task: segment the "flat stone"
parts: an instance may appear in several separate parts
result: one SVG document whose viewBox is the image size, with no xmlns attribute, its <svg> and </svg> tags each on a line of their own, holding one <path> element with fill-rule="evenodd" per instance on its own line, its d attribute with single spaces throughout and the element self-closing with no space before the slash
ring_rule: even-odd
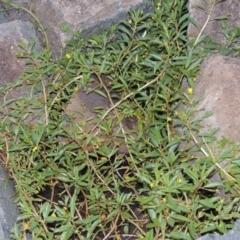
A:
<svg viewBox="0 0 240 240">
<path fill-rule="evenodd" d="M 220 127 L 220 129 L 217 133 L 218 140 L 219 139 L 224 136 L 232 140 L 236 141 L 240 141 L 240 100 L 239 96 L 240 88 L 240 60 L 235 58 L 227 57 L 219 55 L 211 55 L 206 59 L 202 65 L 201 69 L 201 73 L 198 78 L 198 82 L 195 87 L 194 99 L 204 97 L 204 99 L 198 106 L 199 109 L 203 108 L 207 111 L 212 111 L 213 115 L 206 119 L 204 121 L 205 130 L 207 130 L 208 126 L 216 127 Z"/>
</svg>

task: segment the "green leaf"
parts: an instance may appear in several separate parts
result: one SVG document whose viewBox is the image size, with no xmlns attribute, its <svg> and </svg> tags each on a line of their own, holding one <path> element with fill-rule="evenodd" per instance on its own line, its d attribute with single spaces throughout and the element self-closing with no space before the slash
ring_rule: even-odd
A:
<svg viewBox="0 0 240 240">
<path fill-rule="evenodd" d="M 172 238 L 170 239 L 176 239 L 187 240 L 191 239 L 188 234 L 187 234 L 183 232 L 177 231 L 173 231 L 175 232 L 172 232 L 168 235 Z"/>
<path fill-rule="evenodd" d="M 225 159 L 234 157 L 233 156 L 233 154 L 231 150 L 229 149 L 226 150 L 219 154 L 221 155 L 218 155 L 217 160 L 219 163 L 219 161 Z"/>
<path fill-rule="evenodd" d="M 151 182 L 148 177 L 143 174 L 139 174 L 141 173 L 137 174 L 139 173 L 136 174 L 141 181 L 146 183 L 148 184 L 152 183 Z"/>
<path fill-rule="evenodd" d="M 218 187 L 222 188 L 224 186 L 223 183 L 219 182 L 213 182 L 209 183 L 203 186 L 205 188 L 218 188 Z"/>
<path fill-rule="evenodd" d="M 178 214 L 171 214 L 170 216 L 175 219 L 178 220 L 185 222 L 190 222 L 192 221 L 188 218 Z"/>
<path fill-rule="evenodd" d="M 72 236 L 74 232 L 73 228 L 69 228 L 68 230 L 67 228 L 67 231 L 62 232 L 60 239 L 61 240 L 67 240 L 71 239 L 71 235 Z"/>
<path fill-rule="evenodd" d="M 100 215 L 91 215 L 89 216 L 85 219 L 78 220 L 77 219 L 76 224 L 84 224 L 85 225 L 91 223 L 100 217 L 98 216 Z"/>
<path fill-rule="evenodd" d="M 196 239 L 196 228 L 193 222 L 192 222 L 188 224 L 188 228 L 190 235 L 192 239 Z"/>
<path fill-rule="evenodd" d="M 196 27 L 198 27 L 198 23 L 194 18 L 190 17 L 189 16 L 189 21 Z"/>
<path fill-rule="evenodd" d="M 128 212 L 121 212 L 122 217 L 127 220 L 130 219 L 132 219 L 131 213 L 130 215 Z"/>
<path fill-rule="evenodd" d="M 70 203 L 70 213 L 72 218 L 74 218 L 75 213 L 76 209 L 76 203 L 77 197 L 76 190 L 71 198 Z"/>
<path fill-rule="evenodd" d="M 232 49 L 230 48 L 221 48 L 220 50 L 220 54 L 224 56 L 228 56 L 232 51 Z"/>
<path fill-rule="evenodd" d="M 68 32 L 70 29 L 69 25 L 65 22 L 61 23 L 61 31 L 64 32 Z"/>
<path fill-rule="evenodd" d="M 147 197 L 137 197 L 136 200 L 143 205 L 147 204 L 148 203 L 152 203 L 152 202 L 155 197 L 156 196 L 151 196 Z"/>
<path fill-rule="evenodd" d="M 201 117 L 204 119 L 209 117 L 213 115 L 213 112 L 211 111 L 207 111 L 203 113 L 205 114 Z"/>
<path fill-rule="evenodd" d="M 129 31 L 130 30 L 125 27 L 126 26 L 120 25 L 118 28 L 120 31 L 125 33 L 130 37 L 131 36 L 131 32 Z"/>
<path fill-rule="evenodd" d="M 201 62 L 202 62 L 202 61 L 201 57 L 200 59 L 197 59 L 191 63 L 187 70 L 188 71 L 192 70 L 194 68 L 199 67 Z"/>
<path fill-rule="evenodd" d="M 228 20 L 229 19 L 229 15 L 220 15 L 222 16 L 218 16 L 212 19 L 213 20 Z"/>
<path fill-rule="evenodd" d="M 2 104 L 1 105 L 2 108 L 16 101 L 16 99 L 10 99 L 6 101 Z"/>
<path fill-rule="evenodd" d="M 146 240 L 154 240 L 154 236 L 153 229 L 150 229 L 146 234 Z"/>
<path fill-rule="evenodd" d="M 125 68 L 133 58 L 134 57 L 133 54 L 130 54 L 124 62 L 123 64 L 123 68 Z"/>
<path fill-rule="evenodd" d="M 193 171 L 189 168 L 185 168 L 184 171 L 189 177 L 195 181 L 197 181 L 198 177 L 198 173 L 195 171 Z"/>
<path fill-rule="evenodd" d="M 62 221 L 62 219 L 57 217 L 47 217 L 46 216 L 45 221 L 49 223 L 54 223 L 60 221 Z"/>
<path fill-rule="evenodd" d="M 62 226 L 61 226 L 55 230 L 56 233 L 61 232 L 65 232 L 70 229 L 72 229 L 72 226 L 70 222 L 68 222 L 68 223 Z"/>
<path fill-rule="evenodd" d="M 216 225 L 214 224 L 207 226 L 200 229 L 200 233 L 202 234 L 210 232 L 214 232 L 212 231 L 216 230 Z"/>
<path fill-rule="evenodd" d="M 190 15 L 190 13 L 186 13 L 188 14 L 184 14 L 178 21 L 179 25 L 184 22 L 186 22 L 186 19 L 187 21 Z"/>
<path fill-rule="evenodd" d="M 153 209 L 148 209 L 148 213 L 152 221 L 154 221 L 154 219 L 157 219 L 156 211 Z"/>
<path fill-rule="evenodd" d="M 199 200 L 199 203 L 205 207 L 210 208 L 211 208 L 215 209 L 216 207 L 216 205 L 214 203 L 220 199 L 220 197 L 213 197 L 215 198 L 210 198 L 202 200 Z"/>
<path fill-rule="evenodd" d="M 49 214 L 51 210 L 51 205 L 47 202 L 46 202 L 42 205 L 41 205 L 40 209 L 40 213 L 42 213 L 44 219 L 45 218 L 48 216 L 49 216 Z"/>
<path fill-rule="evenodd" d="M 209 35 L 204 34 L 206 35 L 202 35 L 195 44 L 195 46 L 196 46 L 205 40 L 208 36 Z"/>
</svg>

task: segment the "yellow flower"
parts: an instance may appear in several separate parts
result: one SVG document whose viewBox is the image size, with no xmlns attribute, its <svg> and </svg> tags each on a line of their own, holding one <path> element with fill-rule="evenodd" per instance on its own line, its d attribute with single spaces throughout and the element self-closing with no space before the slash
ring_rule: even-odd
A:
<svg viewBox="0 0 240 240">
<path fill-rule="evenodd" d="M 193 88 L 188 88 L 188 90 L 187 90 L 189 95 L 192 95 L 193 93 Z"/>
<path fill-rule="evenodd" d="M 71 55 L 68 53 L 65 55 L 67 59 L 71 59 Z"/>
<path fill-rule="evenodd" d="M 157 5 L 157 7 L 161 7 L 161 2 L 158 2 Z"/>
<path fill-rule="evenodd" d="M 54 213 L 51 214 L 52 217 L 56 217 L 56 214 Z"/>
<path fill-rule="evenodd" d="M 132 20 L 130 18 L 128 21 L 129 24 L 132 24 Z"/>
<path fill-rule="evenodd" d="M 80 89 L 77 87 L 75 87 L 74 90 L 76 92 Z"/>
<path fill-rule="evenodd" d="M 155 186 L 154 183 L 151 182 L 149 185 L 151 189 L 152 188 Z"/>
<path fill-rule="evenodd" d="M 103 221 L 106 219 L 106 214 L 104 213 L 100 216 L 100 220 Z"/>
<path fill-rule="evenodd" d="M 23 222 L 22 225 L 24 230 L 30 229 L 29 228 L 29 224 L 25 222 Z"/>
<path fill-rule="evenodd" d="M 38 150 L 38 146 L 36 146 L 31 150 L 34 152 L 36 152 Z"/>
<path fill-rule="evenodd" d="M 171 117 L 167 117 L 167 122 L 171 122 L 172 120 L 172 118 Z"/>
<path fill-rule="evenodd" d="M 224 204 L 224 199 L 220 199 L 219 202 L 220 204 Z"/>
<path fill-rule="evenodd" d="M 184 181 L 182 180 L 184 179 L 180 178 L 178 179 L 178 183 L 180 183 Z"/>
</svg>

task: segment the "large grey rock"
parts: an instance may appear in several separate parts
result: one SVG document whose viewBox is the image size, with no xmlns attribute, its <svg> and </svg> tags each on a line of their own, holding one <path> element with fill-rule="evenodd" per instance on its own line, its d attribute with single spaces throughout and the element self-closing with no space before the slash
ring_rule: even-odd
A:
<svg viewBox="0 0 240 240">
<path fill-rule="evenodd" d="M 22 74 L 22 70 L 25 68 L 26 62 L 26 58 L 17 58 L 16 53 L 25 51 L 19 47 L 20 41 L 24 42 L 28 47 L 29 42 L 32 40 L 36 42 L 34 46 L 35 50 L 40 49 L 40 45 L 35 33 L 33 26 L 30 22 L 24 22 L 20 20 L 16 20 L 4 24 L 0 24 L 0 84 L 13 84 L 18 78 Z M 23 81 L 22 85 L 13 91 L 9 91 L 6 95 L 1 93 L 0 98 L 0 104 L 7 101 L 11 99 L 15 99 L 21 97 L 27 97 L 31 92 L 31 87 L 24 82 Z M 10 103 L 2 110 L 4 114 L 8 115 L 7 114 L 14 102 Z M 26 119 L 26 121 L 30 121 L 36 117 L 33 116 Z"/>
<path fill-rule="evenodd" d="M 216 127 L 220 127 L 220 129 L 217 133 L 218 140 L 219 139 L 224 136 L 232 140 L 236 141 L 240 141 L 240 100 L 239 96 L 240 90 L 240 59 L 233 58 L 219 55 L 212 55 L 207 57 L 202 65 L 201 69 L 197 84 L 196 83 L 194 98 L 197 99 L 203 97 L 205 98 L 198 106 L 199 109 L 204 108 L 208 111 L 215 113 L 204 121 L 205 130 L 207 130 L 208 126 Z"/>
<path fill-rule="evenodd" d="M 229 28 L 235 26 L 239 26 L 240 28 L 240 10 L 239 12 L 240 5 L 240 1 L 238 0 L 227 0 L 221 1 L 215 5 L 215 6 L 212 12 L 211 9 L 211 6 L 204 1 L 202 0 L 189 0 L 189 11 L 192 17 L 197 21 L 198 25 L 198 27 L 196 27 L 192 24 L 189 25 L 188 31 L 188 35 L 191 36 L 197 36 L 200 31 L 204 25 L 208 17 L 208 14 L 211 11 L 211 16 L 210 19 L 211 20 L 219 16 L 225 15 L 229 15 L 228 26 Z M 223 43 L 227 42 L 226 41 L 222 33 L 220 21 L 209 21 L 203 33 L 207 34 Z M 198 5 L 202 7 L 207 11 L 205 12 L 200 10 L 194 7 L 194 6 Z M 208 1 L 211 2 L 215 2 L 213 1 Z"/>
<path fill-rule="evenodd" d="M 122 20 L 126 18 L 130 9 L 147 8 L 146 0 L 103 0 L 99 1 L 93 0 L 78 0 L 70 1 L 60 0 L 56 1 L 48 0 L 37 0 L 33 6 L 37 16 L 43 24 L 46 29 L 51 47 L 51 49 L 54 55 L 59 55 L 61 48 L 65 47 L 66 41 L 70 39 L 72 35 L 68 33 L 63 33 L 61 29 L 61 23 L 67 23 L 72 29 L 77 31 L 82 29 L 85 36 L 97 32 L 99 28 L 105 28 L 110 27 L 113 23 L 117 23 Z M 25 0 L 14 0 L 13 3 L 23 3 L 28 2 Z"/>
<path fill-rule="evenodd" d="M 201 107 L 214 112 L 214 115 L 209 118 L 204 120 L 204 125 L 205 131 L 210 125 L 213 127 L 220 127 L 220 131 L 216 134 L 218 138 L 225 136 L 233 140 L 240 141 L 240 134 L 238 130 L 240 129 L 239 112 L 238 106 L 240 102 L 239 96 L 240 84 L 240 60 L 216 55 L 211 55 L 202 63 L 201 73 L 198 78 L 198 82 L 195 88 L 195 99 L 201 97 L 205 98 L 198 107 L 201 108 Z M 227 0 L 225 1 L 221 1 L 217 4 L 215 6 L 211 14 L 210 20 L 222 15 L 229 14 L 228 28 L 235 26 L 240 27 L 240 14 L 239 10 L 240 4 L 239 0 Z M 202 6 L 208 13 L 211 9 L 209 5 L 204 0 L 189 0 L 189 11 L 191 15 L 198 23 L 198 28 L 191 24 L 188 26 L 188 37 L 196 37 L 204 26 L 208 17 L 207 13 L 198 9 L 194 8 L 194 5 Z M 240 220 L 237 220 L 234 229 L 223 235 L 215 234 L 207 234 L 197 240 L 236 240 L 240 239 L 240 231 L 239 233 Z M 223 32 L 220 21 L 209 21 L 202 34 L 207 34 L 224 44 L 226 44 L 226 39 L 221 32 Z M 213 177 L 212 181 L 221 181 L 220 177 L 218 174 Z"/>
<path fill-rule="evenodd" d="M 9 23 L 0 24 L 0 83 L 6 82 L 9 83 L 14 82 L 18 78 L 22 71 L 25 65 L 25 60 L 17 58 L 16 55 L 17 52 L 23 50 L 18 47 L 20 40 L 28 44 L 30 39 L 37 39 L 33 26 L 30 22 L 23 22 L 19 20 L 8 22 Z M 38 48 L 41 47 L 37 43 Z"/>
<path fill-rule="evenodd" d="M 215 54 L 214 54 L 207 57 L 202 64 L 199 76 L 195 88 L 195 92 L 193 96 L 194 101 L 203 98 L 203 99 L 197 106 L 198 112 L 195 113 L 195 120 L 203 116 L 203 111 L 214 112 L 210 117 L 206 118 L 202 121 L 202 127 L 201 132 L 209 132 L 215 128 L 220 128 L 215 135 L 218 141 L 225 137 L 233 141 L 240 141 L 240 111 L 239 107 L 240 101 L 239 95 L 240 89 L 240 59 L 233 58 Z M 227 159 L 219 163 L 219 165 L 228 172 L 230 162 Z M 217 172 L 211 177 L 210 181 L 215 182 L 220 182 L 223 180 Z M 223 198 L 228 198 L 229 196 L 222 188 L 218 194 Z M 201 151 L 197 152 L 191 153 L 197 157 L 204 155 Z M 181 144 L 185 147 L 185 143 Z"/>
<path fill-rule="evenodd" d="M 195 87 L 195 91 L 194 98 L 197 99 L 203 97 L 205 98 L 198 106 L 198 110 L 203 108 L 208 111 L 212 111 L 213 115 L 203 121 L 203 127 L 206 132 L 209 128 L 220 127 L 220 129 L 216 135 L 218 139 L 225 136 L 232 140 L 240 141 L 240 111 L 239 107 L 240 101 L 239 95 L 240 89 L 240 59 L 226 57 L 219 55 L 209 55 L 203 63 L 201 69 L 201 73 L 198 78 L 198 82 Z M 233 230 L 221 236 L 217 234 L 208 234 L 197 240 L 236 240 L 240 239 L 240 231 L 239 233 L 240 220 L 238 220 Z M 215 182 L 220 182 L 221 180 L 219 174 L 215 174 L 211 180 Z M 220 165 L 228 168 L 227 162 L 223 161 Z M 225 193 L 221 191 L 221 196 L 226 197 Z"/>
</svg>

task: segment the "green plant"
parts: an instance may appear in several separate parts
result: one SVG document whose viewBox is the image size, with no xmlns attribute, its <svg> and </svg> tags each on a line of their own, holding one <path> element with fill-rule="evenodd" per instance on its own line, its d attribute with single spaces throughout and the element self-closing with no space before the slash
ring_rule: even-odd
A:
<svg viewBox="0 0 240 240">
<path fill-rule="evenodd" d="M 25 239 L 28 231 L 34 239 L 150 239 L 194 239 L 207 232 L 225 232 L 233 226 L 233 221 L 239 217 L 239 188 L 237 184 L 239 180 L 239 143 L 233 143 L 226 139 L 216 142 L 213 131 L 206 133 L 201 133 L 201 121 L 210 114 L 206 113 L 199 119 L 193 119 L 198 101 L 191 100 L 195 78 L 202 60 L 210 50 L 207 46 L 204 52 L 202 44 L 209 44 L 209 38 L 200 34 L 193 41 L 186 38 L 187 25 L 192 21 L 188 14 L 185 0 L 162 2 L 153 1 L 154 12 L 146 14 L 139 10 L 130 12 L 130 18 L 124 22 L 89 38 L 83 38 L 79 32 L 69 41 L 66 56 L 59 60 L 53 60 L 48 49 L 38 52 L 34 51 L 33 46 L 20 45 L 23 50 L 21 56 L 28 60 L 27 66 L 20 78 L 13 85 L 1 86 L 0 91 L 5 100 L 1 107 L 1 156 L 10 175 L 16 184 L 17 203 L 21 214 L 13 231 L 13 239 Z M 92 80 L 93 74 L 99 82 L 97 93 L 107 98 L 111 105 L 108 109 L 98 109 L 97 124 L 90 130 L 84 129 L 89 119 L 78 122 L 74 121 L 74 116 L 67 115 L 64 110 L 70 99 L 78 89 L 85 89 Z M 29 89 L 29 96 L 16 99 L 8 98 L 8 94 L 23 85 Z M 135 117 L 137 121 L 135 131 L 126 132 L 121 122 L 126 117 Z M 123 154 L 118 151 L 119 146 L 115 138 L 122 138 L 128 150 Z M 224 179 L 221 183 L 211 182 L 210 177 L 218 171 Z M 190 84 L 189 92 L 185 93 L 180 87 L 185 76 Z M 223 199 L 217 194 L 221 190 L 233 195 L 228 199 Z M 229 160 L 229 168 L 225 171 L 219 164 L 224 160 Z M 122 97 L 115 103 L 111 89 Z M 103 82 L 104 75 L 110 79 L 110 86 L 106 87 Z M 184 135 L 177 131 L 177 126 L 183 126 Z M 105 140 L 104 135 L 111 135 L 111 142 Z M 203 152 L 201 157 L 194 156 L 194 152 Z M 115 127 L 119 128 L 117 132 L 110 131 Z M 186 107 L 179 110 L 182 103 Z M 217 1 L 209 7 L 213 8 Z"/>
</svg>

